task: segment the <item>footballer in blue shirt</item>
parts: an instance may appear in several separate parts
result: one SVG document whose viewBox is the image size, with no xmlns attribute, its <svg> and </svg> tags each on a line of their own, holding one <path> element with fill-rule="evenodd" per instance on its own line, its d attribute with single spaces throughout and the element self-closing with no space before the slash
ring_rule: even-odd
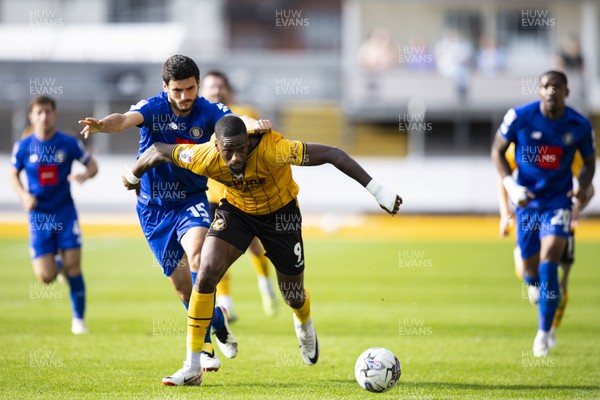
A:
<svg viewBox="0 0 600 400">
<path fill-rule="evenodd" d="M 37 96 L 30 101 L 28 117 L 33 130 L 32 134 L 15 143 L 12 154 L 11 185 L 20 197 L 24 207 L 29 213 L 30 249 L 34 271 L 38 280 L 47 284 L 53 282 L 62 270 L 68 280 L 73 311 L 73 316 L 71 329 L 73 334 L 87 334 L 87 327 L 84 320 L 86 295 L 84 281 L 81 271 L 81 237 L 77 214 L 70 190 L 70 181 L 83 182 L 95 176 L 98 170 L 96 162 L 86 150 L 79 139 L 56 130 L 57 113 L 55 100 L 46 96 Z M 85 165 L 85 171 L 77 174 L 71 174 L 72 163 L 76 160 Z M 24 169 L 27 180 L 27 190 L 21 181 L 20 174 Z"/>
<path fill-rule="evenodd" d="M 539 90 L 540 100 L 508 110 L 495 137 L 491 154 L 509 197 L 516 207 L 516 228 L 517 240 L 524 266 L 524 279 L 531 291 L 538 292 L 538 330 L 533 343 L 533 353 L 535 357 L 547 356 L 549 352 L 549 333 L 560 299 L 558 265 L 566 247 L 570 229 L 572 205 L 587 203 L 595 168 L 595 146 L 591 123 L 587 119 L 564 103 L 569 93 L 566 74 L 558 71 L 549 71 L 540 76 Z M 577 178 L 579 183 L 574 189 L 571 167 L 577 149 L 583 158 L 583 165 Z M 515 144 L 515 159 L 518 171 L 516 179 L 512 175 L 505 153 L 511 142 Z"/>
<path fill-rule="evenodd" d="M 165 164 L 141 178 L 137 206 L 137 212 L 143 232 L 154 255 L 163 268 L 163 272 L 170 280 L 186 308 L 189 304 L 193 283 L 200 264 L 201 247 L 211 222 L 206 194 L 207 178 L 198 176 L 185 169 Z M 99 132 L 118 133 L 134 126 L 140 127 L 140 144 L 138 156 L 158 141 L 173 144 L 199 144 L 209 141 L 217 121 L 231 112 L 224 104 L 212 103 L 199 96 L 200 71 L 195 62 L 187 56 L 175 55 L 167 59 L 162 68 L 163 91 L 156 96 L 140 101 L 124 114 L 111 114 L 99 120 L 89 117 L 78 122 L 84 126 L 81 132 L 85 137 Z M 237 341 L 227 326 L 227 309 L 217 306 L 215 310 L 212 324 L 220 348 L 226 357 L 233 358 L 237 353 Z M 202 356 L 202 369 L 215 372 L 221 366 L 211 345 L 210 330 L 207 330 Z M 250 131 L 263 132 L 271 128 L 270 121 L 241 117 Z M 138 180 L 131 173 L 130 179 Z"/>
</svg>

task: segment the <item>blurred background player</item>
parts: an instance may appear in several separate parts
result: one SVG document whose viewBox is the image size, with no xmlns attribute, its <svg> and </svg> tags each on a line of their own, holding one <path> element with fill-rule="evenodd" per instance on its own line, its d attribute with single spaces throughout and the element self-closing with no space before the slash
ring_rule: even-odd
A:
<svg viewBox="0 0 600 400">
<path fill-rule="evenodd" d="M 186 170 L 169 165 L 165 165 L 146 174 L 142 180 L 136 208 L 142 229 L 151 249 L 185 306 L 188 307 L 193 283 L 199 266 L 202 244 L 211 221 L 206 196 L 206 178 L 198 176 Z M 134 126 L 140 127 L 140 154 L 157 141 L 172 143 L 204 143 L 209 141 L 217 121 L 231 112 L 223 104 L 213 104 L 198 96 L 200 75 L 199 68 L 190 57 L 175 54 L 164 62 L 162 72 L 163 92 L 151 98 L 141 100 L 124 114 L 111 114 L 99 120 L 91 117 L 78 121 L 85 126 L 81 133 L 85 136 L 99 132 L 118 133 Z M 214 315 L 213 326 L 220 348 L 226 357 L 233 358 L 237 353 L 237 342 L 229 330 L 224 310 L 217 306 Z M 220 362 L 214 353 L 209 332 L 207 332 L 203 353 L 203 368 L 215 371 L 220 368 Z M 250 129 L 261 130 L 265 122 L 242 117 Z"/>
<path fill-rule="evenodd" d="M 571 204 L 585 205 L 589 199 L 590 187 L 595 170 L 595 152 L 591 124 L 587 119 L 565 104 L 565 99 L 569 93 L 566 74 L 556 71 L 549 71 L 540 76 L 539 93 L 541 99 L 508 111 L 495 137 L 491 154 L 511 201 L 516 205 L 517 229 L 517 241 L 523 262 L 523 277 L 528 286 L 539 286 L 538 315 L 538 331 L 533 343 L 533 356 L 538 357 L 549 355 L 550 331 L 560 299 L 560 290 L 558 276 L 558 265 L 567 245 L 571 224 Z M 577 150 L 582 154 L 583 164 L 578 177 L 579 186 L 573 189 L 571 167 Z M 515 142 L 515 158 L 518 169 L 517 179 L 513 179 L 511 169 L 505 154 L 511 142 Z"/>
<path fill-rule="evenodd" d="M 579 223 L 579 217 L 581 212 L 589 202 L 594 194 L 594 186 L 590 185 L 588 191 L 587 201 L 585 204 L 577 203 L 573 203 L 571 225 L 566 248 L 560 260 L 559 267 L 560 302 L 555 315 L 550 332 L 548 343 L 549 348 L 553 348 L 557 346 L 556 335 L 556 329 L 560 327 L 566 308 L 568 301 L 568 282 L 571 269 L 574 262 L 575 248 L 575 230 Z M 502 183 L 501 179 L 498 180 L 498 196 L 500 215 L 500 238 L 502 239 L 509 234 L 510 228 L 514 226 L 514 214 L 511 209 L 509 202 L 508 195 Z M 515 275 L 523 282 L 523 274 L 524 266 L 519 246 L 515 246 L 513 253 L 515 268 Z M 570 170 L 575 178 L 579 175 L 583 162 L 581 155 L 577 150 Z M 505 154 L 512 171 L 516 170 L 515 153 L 514 144 L 511 143 Z M 528 286 L 528 296 L 530 301 L 533 305 L 537 306 L 539 298 L 539 286 Z"/>
<path fill-rule="evenodd" d="M 24 207 L 29 213 L 30 248 L 34 273 L 39 281 L 47 284 L 53 282 L 62 270 L 69 284 L 73 315 L 71 329 L 73 334 L 86 334 L 88 330 L 85 322 L 86 290 L 81 268 L 81 237 L 77 214 L 70 190 L 70 181 L 82 183 L 96 175 L 98 171 L 96 162 L 78 139 L 67 134 L 56 130 L 57 113 L 55 99 L 45 96 L 36 96 L 29 104 L 28 116 L 33 132 L 16 143 L 13 149 L 10 179 L 13 188 L 19 196 Z M 77 160 L 86 167 L 83 173 L 71 174 L 72 163 Z M 21 181 L 20 173 L 24 169 L 27 179 L 27 190 Z"/>
<path fill-rule="evenodd" d="M 318 340 L 311 316 L 310 296 L 304 285 L 305 260 L 301 224 L 302 220 L 296 197 L 299 189 L 292 176 L 291 165 L 314 166 L 329 163 L 367 189 L 375 198 L 380 206 L 393 216 L 398 212 L 402 200 L 397 194 L 378 183 L 353 159 L 340 149 L 322 144 L 287 140 L 280 133 L 272 131 L 250 137 L 243 122 L 235 115 L 220 119 L 215 128 L 216 147 L 210 143 L 202 145 L 179 145 L 156 143 L 140 156 L 130 175 L 123 177 L 123 183 L 130 190 L 139 188 L 139 177 L 163 163 L 173 164 L 213 178 L 227 185 L 225 199 L 220 203 L 205 242 L 198 278 L 195 283 L 188 313 L 187 357 L 183 368 L 163 379 L 163 384 L 172 386 L 199 385 L 202 380 L 200 353 L 201 339 L 207 330 L 214 307 L 216 285 L 225 272 L 245 251 L 257 235 L 266 248 L 275 267 L 280 290 L 286 303 L 292 308 L 294 325 L 303 361 L 310 366 L 317 363 L 319 355 Z M 277 222 L 284 216 L 298 222 L 282 229 Z"/>
<path fill-rule="evenodd" d="M 258 112 L 252 107 L 236 104 L 234 100 L 234 92 L 227 77 L 223 72 L 214 70 L 205 74 L 201 82 L 200 95 L 213 103 L 223 103 L 234 113 L 238 115 L 245 115 L 259 120 Z M 269 278 L 269 262 L 264 249 L 259 240 L 255 238 L 249 246 L 249 258 L 256 274 L 264 312 L 268 316 L 275 316 L 277 304 L 274 291 Z M 231 294 L 230 271 L 227 271 L 217 286 L 216 297 L 216 304 L 226 307 L 229 321 L 233 322 L 236 318 Z M 211 218 L 212 219 L 225 190 L 225 186 L 215 180 L 209 179 L 207 195 L 209 201 Z"/>
</svg>

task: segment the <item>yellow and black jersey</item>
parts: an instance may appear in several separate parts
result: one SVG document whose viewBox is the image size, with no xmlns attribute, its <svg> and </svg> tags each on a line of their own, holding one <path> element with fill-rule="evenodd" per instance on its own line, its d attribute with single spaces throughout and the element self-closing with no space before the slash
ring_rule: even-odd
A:
<svg viewBox="0 0 600 400">
<path fill-rule="evenodd" d="M 203 175 L 223 184 L 226 188 L 224 198 L 231 204 L 249 214 L 256 215 L 262 215 L 274 212 L 296 199 L 299 189 L 292 177 L 291 165 L 302 165 L 305 159 L 306 151 L 306 143 L 299 141 L 285 139 L 279 132 L 271 131 L 262 135 L 261 140 L 248 156 L 244 177 L 240 179 L 235 179 L 222 159 L 213 142 L 196 145 L 183 144 L 175 146 L 172 153 L 172 158 L 177 166 L 188 169 L 199 175 Z"/>
</svg>

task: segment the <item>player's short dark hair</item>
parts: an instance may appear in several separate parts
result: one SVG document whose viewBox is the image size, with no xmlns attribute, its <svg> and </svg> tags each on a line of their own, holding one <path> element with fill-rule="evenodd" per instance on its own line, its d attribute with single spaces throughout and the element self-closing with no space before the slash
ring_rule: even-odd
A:
<svg viewBox="0 0 600 400">
<path fill-rule="evenodd" d="M 39 105 L 50 105 L 54 111 L 55 109 L 56 111 L 56 102 L 52 97 L 41 95 L 39 95 L 35 97 L 29 102 L 28 111 L 29 112 L 31 112 L 34 106 Z"/>
<path fill-rule="evenodd" d="M 173 55 L 167 59 L 163 65 L 162 72 L 162 78 L 164 83 L 168 85 L 171 80 L 175 80 L 177 81 L 186 79 L 193 77 L 198 81 L 200 76 L 200 72 L 196 63 L 189 57 L 182 55 Z"/>
<path fill-rule="evenodd" d="M 239 135 L 245 133 L 247 133 L 247 129 L 243 121 L 238 117 L 234 115 L 223 116 L 216 124 L 215 127 L 215 135 L 217 139 L 221 139 L 227 137 L 231 137 Z"/>
<path fill-rule="evenodd" d="M 225 85 L 225 86 L 228 90 L 233 92 L 233 90 L 230 84 L 228 77 L 222 71 L 216 70 L 211 70 L 204 75 L 204 79 L 205 78 L 209 76 L 213 76 L 222 79 Z"/>
<path fill-rule="evenodd" d="M 540 81 L 541 81 L 543 77 L 552 75 L 562 81 L 562 82 L 566 87 L 568 84 L 568 82 L 566 74 L 560 71 L 554 70 L 550 70 L 545 72 L 540 76 Z"/>
</svg>

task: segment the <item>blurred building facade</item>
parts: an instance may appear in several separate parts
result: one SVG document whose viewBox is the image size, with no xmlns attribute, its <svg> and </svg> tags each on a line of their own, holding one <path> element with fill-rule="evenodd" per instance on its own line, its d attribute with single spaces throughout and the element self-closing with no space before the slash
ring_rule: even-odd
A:
<svg viewBox="0 0 600 400">
<path fill-rule="evenodd" d="M 202 72 L 218 67 L 230 75 L 240 102 L 254 104 L 290 137 L 336 144 L 355 154 L 405 156 L 487 154 L 494 130 L 509 107 L 535 99 L 539 73 L 557 66 L 563 43 L 569 37 L 578 39 L 583 67 L 568 73 L 577 89 L 572 97 L 579 108 L 600 123 L 600 5 L 594 1 L 555 1 L 508 0 L 500 3 L 489 0 L 368 1 L 354 0 L 253 0 L 244 2 L 213 0 L 0 0 L 0 82 L 5 89 L 0 94 L 0 152 L 8 152 L 26 125 L 26 109 L 29 99 L 37 94 L 50 94 L 58 99 L 61 129 L 78 132 L 77 119 L 124 111 L 141 98 L 153 96 L 161 90 L 161 63 L 172 54 L 183 53 L 197 60 Z M 138 134 L 102 135 L 92 138 L 94 150 L 102 154 L 131 154 L 137 150 Z"/>
</svg>

